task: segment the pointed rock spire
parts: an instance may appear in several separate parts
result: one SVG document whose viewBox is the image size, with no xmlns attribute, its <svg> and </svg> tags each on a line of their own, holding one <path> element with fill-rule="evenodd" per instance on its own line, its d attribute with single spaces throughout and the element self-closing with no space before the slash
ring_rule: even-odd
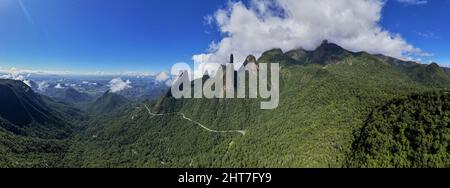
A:
<svg viewBox="0 0 450 188">
<path fill-rule="evenodd" d="M 255 56 L 251 55 L 247 56 L 247 57 L 243 65 L 244 66 L 245 66 L 250 63 L 255 63 L 257 65 L 258 64 Z"/>
</svg>

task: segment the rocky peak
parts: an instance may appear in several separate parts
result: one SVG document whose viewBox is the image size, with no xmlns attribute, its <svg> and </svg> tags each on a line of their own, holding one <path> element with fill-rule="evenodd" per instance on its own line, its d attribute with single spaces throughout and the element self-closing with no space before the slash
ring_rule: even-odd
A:
<svg viewBox="0 0 450 188">
<path fill-rule="evenodd" d="M 279 48 L 275 48 L 275 49 L 270 50 L 263 53 L 262 56 L 272 56 L 283 55 L 283 51 Z"/>
<path fill-rule="evenodd" d="M 318 64 L 325 65 L 334 63 L 340 60 L 345 57 L 345 56 L 350 54 L 350 52 L 344 49 L 338 45 L 333 43 L 329 43 L 326 39 L 325 41 L 323 41 L 321 45 L 314 51 L 312 53 L 311 61 Z"/>
<path fill-rule="evenodd" d="M 326 40 L 324 40 L 320 46 L 315 50 L 318 51 L 326 51 L 337 52 L 346 51 L 345 49 L 338 45 L 334 43 L 330 43 Z"/>
<path fill-rule="evenodd" d="M 436 63 L 434 62 L 426 66 L 426 69 L 427 71 L 435 73 L 441 70 L 440 66 Z"/>
<path fill-rule="evenodd" d="M 300 61 L 306 58 L 308 54 L 308 52 L 301 48 L 293 50 L 286 52 L 286 54 L 285 55 L 297 61 Z"/>
<path fill-rule="evenodd" d="M 244 67 L 248 65 L 249 63 L 253 63 L 257 65 L 258 67 L 258 63 L 255 56 L 254 55 L 251 55 L 247 56 L 246 60 L 245 60 L 243 65 Z"/>
</svg>

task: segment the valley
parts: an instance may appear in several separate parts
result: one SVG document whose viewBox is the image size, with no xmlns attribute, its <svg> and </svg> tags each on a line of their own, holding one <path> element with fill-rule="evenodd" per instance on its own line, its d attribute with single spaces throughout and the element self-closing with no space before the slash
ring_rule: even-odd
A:
<svg viewBox="0 0 450 188">
<path fill-rule="evenodd" d="M 280 63 L 280 105 L 274 110 L 260 110 L 260 99 L 174 99 L 167 88 L 157 99 L 136 101 L 122 93 L 104 92 L 80 107 L 75 104 L 64 102 L 36 93 L 20 81 L 2 81 L 0 85 L 8 92 L 1 92 L 0 135 L 0 167 L 105 167 L 170 168 L 229 167 L 244 168 L 267 167 L 330 167 L 335 168 L 350 167 L 449 167 L 448 161 L 435 159 L 448 158 L 449 102 L 450 75 L 449 69 L 432 64 L 427 65 L 363 52 L 351 52 L 333 43 L 324 43 L 315 50 L 296 49 L 286 52 L 276 49 L 268 51 L 255 61 L 259 63 Z M 397 126 L 411 131 L 391 146 L 385 144 L 394 143 L 389 139 L 402 135 Z M 420 147 L 409 147 L 413 141 L 410 137 L 423 136 Z M 399 106 L 406 106 L 414 112 L 434 115 L 405 115 L 411 111 Z M 418 151 L 422 157 L 412 158 L 404 155 Z M 381 114 L 405 114 L 404 118 L 387 116 Z M 428 108 L 431 104 L 439 104 L 438 109 Z M 384 127 L 391 127 L 395 131 L 385 132 Z M 376 137 L 380 131 L 384 136 Z M 404 101 L 399 103 L 391 101 Z"/>
</svg>

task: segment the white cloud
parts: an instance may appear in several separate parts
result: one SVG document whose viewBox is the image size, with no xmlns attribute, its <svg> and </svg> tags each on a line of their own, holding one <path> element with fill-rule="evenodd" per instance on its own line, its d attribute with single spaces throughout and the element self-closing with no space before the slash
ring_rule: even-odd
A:
<svg viewBox="0 0 450 188">
<path fill-rule="evenodd" d="M 38 84 L 38 90 L 41 91 L 45 91 L 49 86 L 49 85 L 47 81 L 43 81 L 39 83 Z"/>
<path fill-rule="evenodd" d="M 173 78 L 169 73 L 165 72 L 161 72 L 159 73 L 155 76 L 155 80 L 158 82 L 163 83 L 167 86 L 172 86 Z M 177 75 L 172 75 L 175 76 Z"/>
<path fill-rule="evenodd" d="M 5 74 L 0 76 L 1 79 L 9 79 L 22 81 L 22 82 L 30 87 L 31 87 L 31 81 L 27 78 L 31 75 L 28 74 L 25 76 L 15 68 L 14 67 L 9 70 L 5 70 L 1 71 L 0 72 L 5 73 L 7 74 Z"/>
<path fill-rule="evenodd" d="M 160 82 L 164 82 L 168 80 L 169 78 L 170 80 L 170 76 L 169 73 L 165 72 L 162 72 L 158 73 L 155 77 L 156 81 Z"/>
<path fill-rule="evenodd" d="M 0 73 L 10 73 L 13 71 L 17 74 L 29 74 L 46 75 L 70 75 L 75 73 L 68 71 L 61 71 L 43 70 L 25 69 L 21 69 L 13 67 L 9 69 L 0 67 Z"/>
<path fill-rule="evenodd" d="M 10 73 L 12 69 L 14 69 L 15 73 L 19 74 L 23 74 L 44 75 L 57 75 L 61 76 L 74 75 L 95 76 L 133 76 L 146 77 L 151 76 L 154 74 L 150 72 L 128 71 L 119 72 L 103 71 L 93 71 L 85 72 L 87 71 L 81 72 L 68 71 L 60 70 L 47 70 L 31 69 L 13 68 L 8 69 L 4 67 L 0 67 L 0 73 L 8 74 Z"/>
<path fill-rule="evenodd" d="M 171 86 L 172 86 L 173 81 L 174 80 L 170 79 L 166 81 L 165 84 L 165 85 L 170 87 Z"/>
<path fill-rule="evenodd" d="M 429 2 L 426 0 L 396 0 L 397 2 L 402 3 L 406 5 L 421 5 L 426 4 Z"/>
<path fill-rule="evenodd" d="M 92 83 L 88 81 L 82 81 L 82 83 L 80 84 L 84 85 L 93 86 L 97 86 L 97 83 L 93 82 Z"/>
<path fill-rule="evenodd" d="M 399 34 L 392 33 L 382 28 L 379 23 L 385 0 L 322 0 L 318 1 L 304 0 L 251 0 L 248 6 L 241 2 L 229 2 L 227 8 L 217 10 L 214 15 L 215 23 L 224 37 L 218 42 L 211 42 L 207 53 L 193 55 L 193 61 L 199 63 L 225 63 L 232 52 L 235 56 L 235 61 L 238 66 L 242 63 L 247 55 L 252 54 L 259 57 L 263 51 L 275 48 L 281 48 L 285 51 L 300 47 L 309 50 L 313 50 L 325 39 L 338 44 L 349 50 L 356 51 L 366 51 L 370 53 L 378 53 L 405 59 L 409 57 L 424 54 L 421 50 L 414 47 L 403 39 Z"/>
<path fill-rule="evenodd" d="M 130 86 L 132 81 L 128 80 L 125 81 L 120 78 L 114 78 L 109 82 L 110 92 L 114 93 L 119 92 L 126 89 L 133 88 Z"/>
<path fill-rule="evenodd" d="M 208 15 L 204 17 L 204 24 L 207 25 L 211 25 L 214 21 L 214 17 L 212 15 Z"/>
<path fill-rule="evenodd" d="M 61 86 L 63 85 L 59 83 L 53 88 L 58 89 L 63 89 L 66 87 L 63 86 Z"/>
<path fill-rule="evenodd" d="M 423 32 L 416 32 L 418 36 L 419 36 L 425 39 L 440 39 L 440 37 L 433 32 L 431 31 L 425 31 Z"/>
<path fill-rule="evenodd" d="M 31 81 L 29 80 L 22 80 L 23 83 L 30 87 L 33 87 L 31 85 Z"/>
</svg>

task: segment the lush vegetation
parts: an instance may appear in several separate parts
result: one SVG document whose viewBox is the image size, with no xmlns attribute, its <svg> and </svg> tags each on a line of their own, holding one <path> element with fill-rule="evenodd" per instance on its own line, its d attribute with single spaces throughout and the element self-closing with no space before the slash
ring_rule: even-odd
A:
<svg viewBox="0 0 450 188">
<path fill-rule="evenodd" d="M 142 104 L 124 105 L 120 97 L 107 95 L 102 99 L 97 100 L 100 105 L 93 104 L 89 119 L 72 118 L 79 124 L 85 125 L 83 130 L 75 130 L 71 136 L 53 143 L 51 148 L 61 148 L 56 154 L 51 150 L 41 152 L 46 155 L 62 157 L 54 166 L 79 167 L 316 167 L 373 166 L 380 167 L 389 166 L 376 163 L 369 163 L 362 157 L 367 155 L 363 152 L 355 152 L 362 148 L 356 146 L 364 140 L 357 133 L 355 139 L 353 133 L 362 127 L 375 126 L 367 121 L 370 114 L 374 115 L 381 105 L 416 92 L 420 93 L 450 88 L 450 75 L 443 68 L 433 65 L 423 65 L 365 53 L 354 53 L 345 50 L 336 45 L 325 43 L 315 51 L 295 50 L 285 53 L 280 50 L 272 50 L 264 53 L 257 63 L 281 63 L 280 106 L 274 110 L 260 110 L 260 99 L 188 99 L 176 100 L 168 94 L 153 102 L 146 102 L 153 112 L 164 113 L 181 112 L 190 118 L 215 130 L 246 130 L 246 134 L 210 132 L 177 114 L 169 114 L 162 116 L 152 116 Z M 421 102 L 412 102 L 412 110 L 422 109 Z M 375 125 L 382 127 L 398 126 L 383 121 Z M 11 153 L 11 147 L 6 147 L 0 145 L 0 152 Z M 12 152 L 16 155 L 0 160 L 11 161 L 21 152 Z M 421 127 L 418 119 L 411 129 Z M 433 101 L 422 105 L 434 107 Z M 448 95 L 437 95 L 444 99 L 448 101 Z M 355 163 L 349 163 L 349 158 L 353 158 Z M 109 109 L 115 109 L 112 116 Z M 440 145 L 439 153 L 444 151 Z M 417 153 L 424 152 L 417 149 Z M 439 108 L 437 102 L 435 108 Z M 429 101 L 425 99 L 418 101 Z"/>
<path fill-rule="evenodd" d="M 353 150 L 348 162 L 350 166 L 359 167 L 446 167 L 450 167 L 450 93 L 446 92 L 430 92 L 432 93 L 414 94 L 407 97 L 403 97 L 395 99 L 376 109 L 370 114 L 363 128 L 355 133 L 356 139 L 353 145 Z"/>
<path fill-rule="evenodd" d="M 336 49 L 331 45 L 332 51 L 343 52 L 330 58 L 324 53 L 303 52 L 301 57 L 296 60 L 278 50 L 268 51 L 259 59 L 259 63 L 276 62 L 281 63 L 281 87 L 280 106 L 272 111 L 259 110 L 259 100 L 241 99 L 226 100 L 216 99 L 195 99 L 175 100 L 168 95 L 148 106 L 153 106 L 152 111 L 161 113 L 182 112 L 191 118 L 217 130 L 225 130 L 246 129 L 247 135 L 211 133 L 175 115 L 159 116 L 151 116 L 142 105 L 120 118 L 115 118 L 85 132 L 73 146 L 70 157 L 71 161 L 81 162 L 80 166 L 188 167 L 342 167 L 347 156 L 351 151 L 353 132 L 361 127 L 372 109 L 384 102 L 417 91 L 425 91 L 440 87 L 418 80 L 410 74 L 382 58 L 363 53 L 352 53 Z M 311 57 L 320 58 L 320 54 L 325 54 L 326 58 L 322 65 L 315 64 Z M 320 49 L 327 52 L 327 45 Z M 440 82 L 449 85 L 450 82 Z"/>
<path fill-rule="evenodd" d="M 62 167 L 64 156 L 68 148 L 68 145 L 66 141 L 57 139 L 44 139 L 25 136 L 16 135 L 4 130 L 0 128 L 0 167 L 18 167 L 22 168 L 24 167 L 28 168 L 33 167 L 45 168 L 50 167 Z M 0 122 L 1 125 L 5 122 Z"/>
</svg>

